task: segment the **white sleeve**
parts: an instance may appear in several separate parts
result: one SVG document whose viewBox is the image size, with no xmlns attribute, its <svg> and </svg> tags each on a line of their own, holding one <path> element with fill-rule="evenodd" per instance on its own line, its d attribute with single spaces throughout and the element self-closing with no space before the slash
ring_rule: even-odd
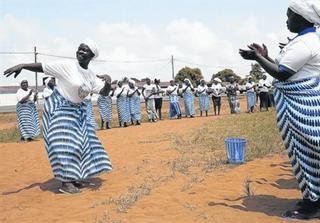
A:
<svg viewBox="0 0 320 223">
<path fill-rule="evenodd" d="M 55 77 L 59 79 L 65 79 L 63 78 L 70 73 L 67 71 L 71 70 L 68 68 L 70 67 L 67 63 L 59 62 L 52 62 L 48 63 L 42 63 L 42 67 L 44 74 Z"/>
<path fill-rule="evenodd" d="M 104 87 L 104 83 L 101 79 L 97 78 L 96 77 L 94 83 L 93 81 L 92 91 L 93 93 L 98 94 L 99 94 L 100 90 Z"/>
<path fill-rule="evenodd" d="M 294 43 L 285 48 L 284 56 L 280 59 L 279 64 L 281 66 L 283 66 L 295 72 L 298 72 L 312 57 L 312 52 L 308 47 L 303 41 L 298 41 Z"/>
<path fill-rule="evenodd" d="M 16 94 L 17 100 L 17 102 L 20 102 L 23 98 L 29 94 L 30 90 L 30 89 L 27 91 L 26 91 L 19 89 Z M 31 97 L 30 95 L 29 99 L 32 98 L 33 94 L 31 94 Z"/>
</svg>

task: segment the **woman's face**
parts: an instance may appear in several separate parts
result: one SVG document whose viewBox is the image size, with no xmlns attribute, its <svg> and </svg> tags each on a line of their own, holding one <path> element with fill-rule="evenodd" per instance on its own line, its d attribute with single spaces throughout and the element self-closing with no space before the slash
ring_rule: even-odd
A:
<svg viewBox="0 0 320 223">
<path fill-rule="evenodd" d="M 184 84 L 188 86 L 189 84 L 190 83 L 186 80 L 185 79 Z"/>
<path fill-rule="evenodd" d="M 134 84 L 130 82 L 128 84 L 130 88 L 134 88 Z"/>
<path fill-rule="evenodd" d="M 203 80 L 202 79 L 200 83 L 203 87 L 205 85 L 205 81 Z"/>
<path fill-rule="evenodd" d="M 118 83 L 118 87 L 122 87 L 122 82 L 120 80 Z"/>
<path fill-rule="evenodd" d="M 288 30 L 293 33 L 298 33 L 300 28 L 300 26 L 301 16 L 295 13 L 289 8 L 288 7 L 287 14 L 287 20 L 286 22 Z"/>
<path fill-rule="evenodd" d="M 21 84 L 21 88 L 26 91 L 28 88 L 28 81 L 22 81 Z"/>
<path fill-rule="evenodd" d="M 80 63 L 86 62 L 90 62 L 90 61 L 94 56 L 93 52 L 90 49 L 87 45 L 82 43 L 83 44 L 80 44 L 77 51 L 76 50 L 76 55 L 77 59 L 79 62 Z"/>
<path fill-rule="evenodd" d="M 170 81 L 170 85 L 173 86 L 174 86 L 175 82 L 174 84 L 174 81 Z"/>
</svg>

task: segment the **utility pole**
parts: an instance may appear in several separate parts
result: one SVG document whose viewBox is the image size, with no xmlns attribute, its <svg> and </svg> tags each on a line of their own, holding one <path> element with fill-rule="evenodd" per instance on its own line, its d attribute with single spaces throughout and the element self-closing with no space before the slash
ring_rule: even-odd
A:
<svg viewBox="0 0 320 223">
<path fill-rule="evenodd" d="M 172 80 L 174 80 L 175 73 L 174 75 L 175 72 L 174 71 L 174 58 L 172 54 L 171 59 L 172 73 Z"/>
<path fill-rule="evenodd" d="M 35 72 L 35 80 L 36 88 L 36 92 L 38 92 L 38 74 L 39 73 Z M 35 45 L 34 47 L 34 62 L 37 63 L 37 56 L 38 52 L 37 54 L 37 49 Z"/>
</svg>

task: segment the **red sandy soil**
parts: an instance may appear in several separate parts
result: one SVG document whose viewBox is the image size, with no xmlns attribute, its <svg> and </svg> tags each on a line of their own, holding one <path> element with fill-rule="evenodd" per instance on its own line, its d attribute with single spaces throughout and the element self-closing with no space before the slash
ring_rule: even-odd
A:
<svg viewBox="0 0 320 223">
<path fill-rule="evenodd" d="M 272 156 L 257 160 L 232 168 L 220 169 L 192 181 L 187 177 L 181 174 L 173 172 L 169 162 L 178 157 L 179 153 L 170 147 L 170 134 L 186 134 L 191 129 L 197 129 L 207 122 L 214 122 L 215 116 L 200 118 L 176 120 L 166 120 L 155 123 L 144 123 L 140 126 L 98 131 L 98 135 L 109 154 L 113 165 L 113 171 L 92 179 L 96 186 L 84 189 L 77 195 L 66 195 L 58 193 L 59 183 L 53 177 L 42 139 L 31 143 L 6 143 L 0 144 L 0 222 L 12 223 L 57 222 L 77 223 L 98 222 L 127 222 L 132 223 L 139 222 L 143 223 L 174 222 L 253 223 L 267 223 L 288 222 L 280 216 L 286 210 L 293 207 L 300 198 L 300 193 L 291 172 L 287 157 L 282 155 Z M 128 209 L 122 210 L 120 202 L 115 202 L 121 196 L 123 202 L 131 199 L 135 191 L 138 195 L 133 201 Z M 250 180 L 250 186 L 254 195 L 250 197 L 245 196 L 244 185 L 245 180 Z"/>
</svg>

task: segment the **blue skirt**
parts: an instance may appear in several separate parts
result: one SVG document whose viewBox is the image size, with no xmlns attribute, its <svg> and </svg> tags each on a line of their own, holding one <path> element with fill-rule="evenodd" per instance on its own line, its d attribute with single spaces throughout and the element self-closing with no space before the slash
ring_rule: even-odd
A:
<svg viewBox="0 0 320 223">
<path fill-rule="evenodd" d="M 200 94 L 199 97 L 199 103 L 200 111 L 208 111 L 209 109 L 209 98 L 207 94 Z"/>
<path fill-rule="evenodd" d="M 181 115 L 181 111 L 179 103 L 179 96 L 175 95 L 169 95 L 170 106 L 169 109 L 169 114 L 170 118 L 173 118 Z"/>
<path fill-rule="evenodd" d="M 298 181 L 298 184 L 304 198 L 316 201 L 320 199 L 320 114 L 320 78 L 312 78 L 304 80 L 291 82 L 277 82 L 273 85 L 275 86 L 274 96 L 276 104 L 277 116 L 277 124 L 280 130 L 281 135 L 291 163 L 293 168 L 293 172 Z"/>
<path fill-rule="evenodd" d="M 256 93 L 251 91 L 247 91 L 247 110 L 250 111 L 251 107 L 254 107 L 256 103 Z"/>
<path fill-rule="evenodd" d="M 18 103 L 16 106 L 16 111 L 19 130 L 22 138 L 26 139 L 30 138 L 34 138 L 38 136 L 40 133 L 40 126 L 38 113 L 34 102 L 30 101 L 28 101 L 24 103 Z"/>
<path fill-rule="evenodd" d="M 105 122 L 111 122 L 112 118 L 112 97 L 110 96 L 105 96 L 99 95 L 97 102 L 97 103 L 101 117 L 101 119 Z"/>
<path fill-rule="evenodd" d="M 189 115 L 190 116 L 195 115 L 194 98 L 194 94 L 191 92 L 185 92 L 183 95 L 184 102 L 185 108 L 185 115 Z"/>
<path fill-rule="evenodd" d="M 119 96 L 121 97 L 117 98 L 117 107 L 119 123 L 120 121 L 123 124 L 125 122 L 127 123 L 131 121 L 129 107 L 129 101 L 127 97 L 125 96 Z"/>
<path fill-rule="evenodd" d="M 86 99 L 85 101 L 84 99 L 84 102 L 87 106 L 87 114 L 88 122 L 96 129 L 98 129 L 98 125 L 95 120 L 95 116 L 94 114 L 92 101 L 90 99 Z"/>
<path fill-rule="evenodd" d="M 131 120 L 136 121 L 140 121 L 141 119 L 141 114 L 140 97 L 138 96 L 133 96 L 129 98 L 129 108 Z"/>
<path fill-rule="evenodd" d="M 94 127 L 88 122 L 87 113 L 87 107 L 85 103 L 73 104 L 60 95 L 58 91 L 54 90 L 53 94 L 48 98 L 44 106 L 43 121 L 43 132 L 45 144 L 49 159 L 55 178 L 64 182 L 79 180 L 92 177 L 102 172 L 109 171 L 112 169 L 111 163 L 107 154 L 96 135 Z"/>
</svg>

